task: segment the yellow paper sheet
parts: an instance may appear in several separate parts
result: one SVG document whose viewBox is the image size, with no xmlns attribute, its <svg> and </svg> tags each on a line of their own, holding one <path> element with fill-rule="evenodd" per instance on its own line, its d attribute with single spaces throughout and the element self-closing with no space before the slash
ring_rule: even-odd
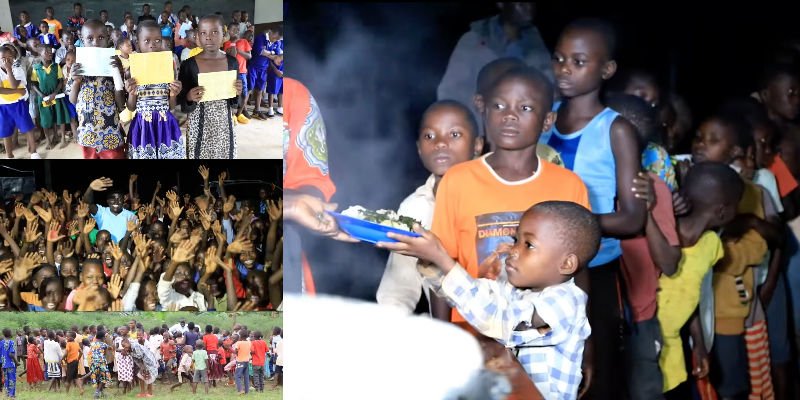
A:
<svg viewBox="0 0 800 400">
<path fill-rule="evenodd" d="M 234 70 L 224 71 L 208 73 L 198 73 L 198 85 L 205 89 L 201 102 L 217 100 L 228 99 L 236 97 L 236 92 L 234 85 L 237 78 L 237 71 Z"/>
<path fill-rule="evenodd" d="M 131 77 L 137 80 L 137 85 L 169 83 L 174 81 L 173 57 L 171 52 L 167 51 L 162 52 L 140 53 L 133 53 L 129 55 Z"/>
</svg>

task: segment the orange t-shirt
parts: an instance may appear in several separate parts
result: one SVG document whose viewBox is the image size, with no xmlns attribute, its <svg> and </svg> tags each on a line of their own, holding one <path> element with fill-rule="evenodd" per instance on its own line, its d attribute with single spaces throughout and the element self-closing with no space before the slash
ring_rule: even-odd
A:
<svg viewBox="0 0 800 400">
<path fill-rule="evenodd" d="M 62 25 L 59 20 L 55 19 L 43 19 L 48 25 L 49 29 L 49 33 L 56 35 L 56 38 L 61 39 L 61 33 L 63 28 Z"/>
<path fill-rule="evenodd" d="M 80 356 L 80 347 L 77 342 L 67 342 L 66 347 L 66 362 L 68 363 L 73 362 L 78 360 Z"/>
<path fill-rule="evenodd" d="M 237 362 L 250 362 L 251 346 L 251 342 L 244 340 L 246 341 L 240 341 L 234 344 L 237 348 L 236 353 L 237 351 Z"/>
<path fill-rule="evenodd" d="M 781 197 L 784 197 L 798 187 L 798 183 L 785 163 L 780 156 L 774 158 L 773 164 L 769 166 L 769 170 L 775 175 Z"/>
<path fill-rule="evenodd" d="M 554 200 L 572 201 L 591 210 L 586 187 L 577 175 L 566 169 L 539 158 L 539 168 L 533 176 L 522 181 L 508 182 L 498 176 L 485 160 L 486 156 L 453 166 L 442 179 L 437 190 L 435 208 L 431 231 L 439 238 L 450 256 L 466 269 L 471 276 L 481 278 L 495 278 L 503 268 L 501 259 L 496 253 L 500 246 L 512 244 L 520 218 L 525 211 L 537 203 Z M 453 308 L 452 322 L 464 321 L 463 317 Z"/>
<path fill-rule="evenodd" d="M 244 39 L 238 39 L 235 43 L 236 49 L 245 52 L 250 52 L 252 49 L 252 47 L 248 41 Z M 237 53 L 235 57 L 237 60 L 239 66 L 238 73 L 243 74 L 247 73 L 247 60 L 242 56 Z M 223 45 L 223 50 L 226 51 L 234 44 L 230 41 L 226 41 Z"/>
<path fill-rule="evenodd" d="M 202 337 L 202 341 L 203 341 L 207 351 L 210 354 L 217 351 L 219 340 L 216 335 L 212 334 L 207 334 Z"/>
</svg>

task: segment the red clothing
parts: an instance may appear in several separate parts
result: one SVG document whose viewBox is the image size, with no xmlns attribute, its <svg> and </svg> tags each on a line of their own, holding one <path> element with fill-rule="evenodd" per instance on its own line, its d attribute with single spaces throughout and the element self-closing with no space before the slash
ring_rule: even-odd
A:
<svg viewBox="0 0 800 400">
<path fill-rule="evenodd" d="M 161 344 L 161 351 L 163 359 L 167 361 L 176 357 L 176 348 L 174 343 L 171 339 L 169 342 L 165 342 Z"/>
<path fill-rule="evenodd" d="M 26 366 L 27 370 L 26 375 L 26 380 L 28 384 L 34 384 L 44 380 L 44 375 L 39 359 L 41 351 L 36 344 L 28 344 L 27 351 L 27 357 Z"/>
<path fill-rule="evenodd" d="M 227 354 L 223 347 L 219 347 L 221 348 L 218 348 L 217 352 L 219 359 L 219 363 L 224 366 L 225 365 L 227 364 Z"/>
<path fill-rule="evenodd" d="M 654 264 L 645 235 L 636 238 L 621 240 L 621 246 L 622 250 L 621 269 L 626 284 L 628 297 L 632 310 L 634 322 L 640 322 L 655 318 L 657 306 L 656 292 L 659 286 L 660 269 Z M 653 180 L 656 199 L 656 205 L 652 212 L 655 221 L 670 246 L 680 246 L 672 202 L 672 194 L 668 186 L 654 174 L 649 173 Z"/>
<path fill-rule="evenodd" d="M 774 157 L 773 163 L 769 166 L 769 170 L 775 175 L 781 197 L 784 197 L 798 187 L 798 183 L 781 157 Z"/>
<path fill-rule="evenodd" d="M 248 41 L 244 39 L 238 39 L 235 44 L 237 50 L 244 52 L 252 52 L 252 47 Z M 239 65 L 238 73 L 243 74 L 247 73 L 247 61 L 244 57 L 237 53 L 235 56 Z M 223 50 L 227 52 L 228 49 L 233 45 L 230 41 L 226 41 L 223 45 Z"/>
<path fill-rule="evenodd" d="M 218 345 L 219 340 L 216 335 L 212 334 L 207 334 L 202 337 L 202 340 L 206 348 L 206 351 L 210 354 L 213 352 L 217 351 Z"/>
<path fill-rule="evenodd" d="M 98 153 L 94 148 L 82 146 L 83 156 L 84 159 L 126 159 L 125 150 L 125 146 L 121 146 L 114 150 L 109 150 L 103 151 Z"/>
<path fill-rule="evenodd" d="M 265 341 L 260 339 L 252 342 L 252 351 L 253 355 L 252 364 L 254 366 L 264 366 L 265 362 L 267 349 L 267 345 Z"/>
</svg>

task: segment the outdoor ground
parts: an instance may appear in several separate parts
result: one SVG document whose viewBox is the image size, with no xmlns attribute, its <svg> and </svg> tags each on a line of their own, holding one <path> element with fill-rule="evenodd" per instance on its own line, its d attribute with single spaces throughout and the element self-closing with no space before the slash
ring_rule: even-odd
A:
<svg viewBox="0 0 800 400">
<path fill-rule="evenodd" d="M 240 125 L 234 127 L 237 137 L 238 159 L 281 159 L 283 155 L 282 144 L 283 119 L 279 114 L 274 117 L 266 120 L 251 119 L 248 124 Z M 45 141 L 39 141 L 37 149 L 42 158 L 53 159 L 82 159 L 82 150 L 73 140 L 66 148 L 61 149 L 59 144 L 55 149 L 47 150 Z M 29 154 L 27 150 L 26 140 L 23 136 L 20 140 L 20 146 L 13 151 L 15 158 L 28 158 Z M 175 112 L 175 116 L 181 124 L 182 132 L 186 135 L 186 125 L 182 123 L 187 119 L 186 114 Z M 0 153 L 0 159 L 5 159 L 5 153 Z M 248 108 L 252 110 L 252 105 Z M 123 127 L 127 129 L 127 125 Z"/>
<path fill-rule="evenodd" d="M 215 388 L 211 387 L 207 396 L 202 387 L 198 385 L 197 394 L 191 394 L 191 389 L 186 383 L 170 394 L 169 385 L 156 383 L 154 387 L 154 399 L 161 398 L 167 398 L 171 400 L 196 400 L 238 398 L 235 386 L 219 386 Z M 28 389 L 24 375 L 17 380 L 16 398 L 22 400 L 40 400 L 72 398 L 81 399 L 93 399 L 94 388 L 87 386 L 83 396 L 79 396 L 73 387 L 67 397 L 64 388 L 59 392 L 47 392 L 43 381 L 38 389 L 32 390 Z M 282 387 L 271 391 L 272 381 L 266 381 L 264 393 L 257 393 L 251 390 L 249 394 L 241 397 L 263 400 L 282 400 Z M 111 388 L 104 391 L 104 398 L 115 399 L 134 399 L 139 391 L 138 386 L 130 393 L 122 396 L 122 389 Z"/>
</svg>

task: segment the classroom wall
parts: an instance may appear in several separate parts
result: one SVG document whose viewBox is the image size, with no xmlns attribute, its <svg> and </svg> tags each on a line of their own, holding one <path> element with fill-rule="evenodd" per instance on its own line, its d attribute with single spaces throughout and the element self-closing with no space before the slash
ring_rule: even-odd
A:
<svg viewBox="0 0 800 400">
<path fill-rule="evenodd" d="M 151 4 L 151 15 L 157 16 L 163 10 L 164 0 L 149 1 L 135 0 L 110 1 L 106 0 L 78 0 L 82 3 L 84 10 L 84 17 L 89 18 L 99 18 L 99 12 L 103 9 L 108 10 L 110 22 L 118 26 L 123 23 L 122 19 L 125 11 L 131 11 L 135 17 L 140 15 L 143 4 Z M 14 25 L 18 23 L 18 13 L 24 9 L 30 13 L 32 21 L 36 21 L 45 17 L 44 8 L 51 5 L 54 9 L 56 18 L 65 24 L 67 18 L 72 15 L 72 6 L 75 1 L 67 0 L 0 0 L 0 23 L 5 31 L 6 26 L 2 19 L 5 14 L 2 10 L 3 3 L 10 1 L 10 7 Z M 195 1 L 183 0 L 173 0 L 173 12 L 177 15 L 178 10 L 185 5 L 189 5 L 195 15 L 200 16 L 220 11 L 228 21 L 233 10 L 245 10 L 249 12 L 252 20 L 255 12 L 254 5 L 255 0 L 199 0 Z M 271 2 L 276 0 L 258 0 Z"/>
<path fill-rule="evenodd" d="M 253 17 L 253 24 L 263 24 L 283 21 L 283 0 L 255 0 L 255 13 Z"/>
</svg>

